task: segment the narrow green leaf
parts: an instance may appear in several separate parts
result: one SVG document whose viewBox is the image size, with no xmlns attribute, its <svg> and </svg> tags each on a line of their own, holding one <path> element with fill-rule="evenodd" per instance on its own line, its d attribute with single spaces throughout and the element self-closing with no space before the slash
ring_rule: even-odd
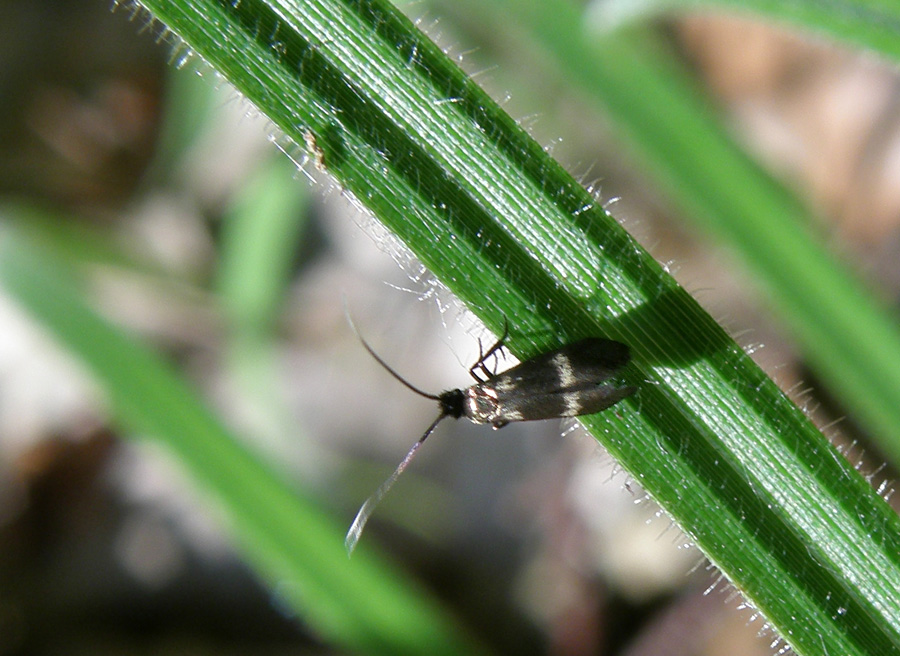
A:
<svg viewBox="0 0 900 656">
<path fill-rule="evenodd" d="M 218 272 L 219 297 L 227 323 L 227 360 L 231 374 L 242 397 L 248 400 L 255 410 L 254 430 L 259 435 L 277 444 L 289 440 L 295 444 L 303 442 L 300 428 L 285 407 L 278 389 L 282 381 L 276 332 L 302 233 L 309 213 L 310 188 L 295 182 L 297 170 L 293 163 L 273 153 L 273 157 L 261 166 L 239 192 L 222 219 L 222 242 Z"/>
<path fill-rule="evenodd" d="M 739 254 L 754 278 L 775 302 L 817 373 L 841 393 L 841 402 L 870 429 L 873 436 L 895 462 L 900 462 L 900 324 L 896 313 L 883 306 L 850 271 L 811 234 L 812 217 L 798 199 L 751 160 L 728 136 L 704 99 L 699 98 L 683 70 L 673 64 L 671 54 L 644 34 L 612 35 L 593 31 L 573 6 L 565 2 L 551 6 L 538 0 L 494 0 L 491 7 L 505 15 L 514 15 L 544 49 L 549 52 L 572 84 L 601 105 L 617 126 L 619 134 L 679 209 L 681 214 L 724 241 Z M 474 3 L 464 3 L 473 11 L 485 11 Z"/>
<path fill-rule="evenodd" d="M 250 339 L 264 339 L 278 317 L 299 237 L 307 218 L 305 207 L 309 194 L 307 188 L 295 183 L 296 168 L 282 157 L 263 166 L 249 182 L 223 218 L 223 244 L 219 269 L 219 285 L 222 301 L 232 329 L 240 336 Z"/>
</svg>

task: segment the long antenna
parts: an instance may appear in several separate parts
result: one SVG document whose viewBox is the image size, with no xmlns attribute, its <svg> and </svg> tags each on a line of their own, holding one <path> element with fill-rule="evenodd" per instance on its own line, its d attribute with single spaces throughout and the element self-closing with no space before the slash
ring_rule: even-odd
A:
<svg viewBox="0 0 900 656">
<path fill-rule="evenodd" d="M 418 441 L 414 444 L 395 470 L 364 503 L 359 510 L 349 529 L 345 539 L 345 546 L 349 556 L 351 556 L 360 538 L 364 528 L 374 510 L 402 473 L 413 458 L 418 449 L 443 419 L 449 415 L 442 412 L 433 422 Z"/>
<path fill-rule="evenodd" d="M 440 400 L 439 396 L 424 392 L 407 381 L 386 363 L 369 345 L 361 335 L 347 309 L 345 303 L 345 311 L 347 319 L 351 327 L 364 347 L 373 358 L 387 371 L 397 380 L 413 392 L 423 397 L 433 400 Z"/>
</svg>

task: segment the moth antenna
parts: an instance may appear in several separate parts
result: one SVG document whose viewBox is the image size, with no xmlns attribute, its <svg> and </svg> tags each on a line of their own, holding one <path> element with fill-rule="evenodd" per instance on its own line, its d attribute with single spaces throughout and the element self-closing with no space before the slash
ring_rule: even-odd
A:
<svg viewBox="0 0 900 656">
<path fill-rule="evenodd" d="M 347 311 L 347 318 L 353 330 L 364 347 L 373 358 L 387 371 L 397 380 L 406 387 L 415 393 L 426 398 L 439 401 L 440 397 L 436 395 L 425 392 L 416 387 L 410 383 L 401 376 L 384 361 L 369 345 L 362 336 L 349 314 Z"/>
<path fill-rule="evenodd" d="M 418 441 L 414 444 L 395 470 L 364 503 L 359 510 L 350 527 L 345 538 L 345 547 L 350 558 L 357 545 L 365 526 L 376 507 L 394 484 L 413 458 L 418 449 L 435 429 L 440 422 L 449 415 L 442 412 L 433 422 Z"/>
</svg>

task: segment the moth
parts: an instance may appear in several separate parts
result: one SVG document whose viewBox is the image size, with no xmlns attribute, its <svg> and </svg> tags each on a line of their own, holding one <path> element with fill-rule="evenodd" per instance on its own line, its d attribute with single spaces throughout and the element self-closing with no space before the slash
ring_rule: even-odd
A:
<svg viewBox="0 0 900 656">
<path fill-rule="evenodd" d="M 511 422 L 582 416 L 597 413 L 634 394 L 638 388 L 631 386 L 618 386 L 610 380 L 630 362 L 630 351 L 628 346 L 620 342 L 603 338 L 586 338 L 530 358 L 501 373 L 494 373 L 487 367 L 487 361 L 503 348 L 508 331 L 485 353 L 479 347 L 479 358 L 469 370 L 476 383 L 465 389 L 452 389 L 437 395 L 427 393 L 415 387 L 396 372 L 359 336 L 361 342 L 370 355 L 399 382 L 418 395 L 438 402 L 439 414 L 393 472 L 360 508 L 346 535 L 345 544 L 348 554 L 352 553 L 372 512 L 406 468 L 420 447 L 443 419 L 465 417 L 477 424 L 490 424 L 496 430 Z"/>
</svg>

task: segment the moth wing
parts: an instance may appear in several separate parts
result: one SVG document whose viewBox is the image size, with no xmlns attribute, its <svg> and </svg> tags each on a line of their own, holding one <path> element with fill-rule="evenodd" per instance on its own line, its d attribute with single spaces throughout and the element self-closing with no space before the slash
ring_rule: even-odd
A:
<svg viewBox="0 0 900 656">
<path fill-rule="evenodd" d="M 574 417 L 597 413 L 612 406 L 635 393 L 638 389 L 633 386 L 618 387 L 607 384 L 585 386 L 581 388 L 526 396 L 522 395 L 515 395 L 500 398 L 503 419 L 507 422 L 538 420 L 565 417 Z"/>
<path fill-rule="evenodd" d="M 577 393 L 577 398 L 569 412 L 561 415 L 565 417 L 573 417 L 598 413 L 616 404 L 622 400 L 632 395 L 637 391 L 637 387 L 633 386 L 614 387 L 607 385 L 601 385 L 578 392 L 567 392 L 559 394 L 564 397 Z"/>
<path fill-rule="evenodd" d="M 544 394 L 576 389 L 586 385 L 595 386 L 611 377 L 619 370 L 626 366 L 630 360 L 629 346 L 616 341 L 602 338 L 587 338 L 531 358 L 491 378 L 489 383 L 501 393 L 517 391 L 522 394 Z"/>
</svg>

